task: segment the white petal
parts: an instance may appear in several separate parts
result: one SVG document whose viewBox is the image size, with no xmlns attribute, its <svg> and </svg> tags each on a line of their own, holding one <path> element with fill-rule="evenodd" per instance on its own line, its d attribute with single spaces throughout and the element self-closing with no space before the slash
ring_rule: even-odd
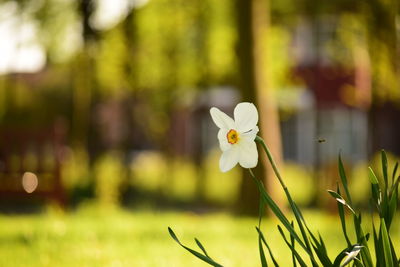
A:
<svg viewBox="0 0 400 267">
<path fill-rule="evenodd" d="M 229 133 L 229 129 L 220 129 L 218 133 L 218 137 L 220 148 L 223 152 L 224 151 L 228 150 L 232 145 L 228 142 L 227 135 L 228 131 Z"/>
<path fill-rule="evenodd" d="M 253 168 L 257 166 L 258 160 L 258 153 L 256 144 L 254 141 L 240 140 L 242 141 L 238 144 L 240 152 L 239 157 L 239 164 L 244 168 Z"/>
<path fill-rule="evenodd" d="M 259 132 L 259 129 L 257 125 L 256 127 L 245 133 L 241 133 L 240 135 L 240 139 L 246 139 L 244 140 L 251 142 L 249 141 L 254 141 L 258 132 Z"/>
<path fill-rule="evenodd" d="M 258 121 L 258 113 L 256 108 L 254 104 L 246 102 L 242 102 L 244 103 L 240 103 L 235 107 L 234 112 L 234 116 L 236 128 L 239 132 L 243 133 L 249 131 L 254 128 L 257 125 Z"/>
<path fill-rule="evenodd" d="M 233 168 L 238 162 L 239 160 L 239 150 L 234 146 L 232 146 L 231 149 L 224 151 L 222 155 L 221 156 L 219 163 L 220 169 L 222 172 L 226 172 Z"/>
<path fill-rule="evenodd" d="M 219 128 L 228 129 L 233 129 L 234 127 L 234 122 L 232 118 L 231 118 L 223 112 L 221 111 L 217 108 L 214 107 L 210 109 L 210 113 L 212 118 L 214 122 Z"/>
</svg>

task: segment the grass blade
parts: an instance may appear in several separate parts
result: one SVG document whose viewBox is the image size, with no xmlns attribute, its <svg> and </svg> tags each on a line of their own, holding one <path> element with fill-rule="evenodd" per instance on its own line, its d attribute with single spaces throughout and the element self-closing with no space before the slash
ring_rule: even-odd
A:
<svg viewBox="0 0 400 267">
<path fill-rule="evenodd" d="M 217 263 L 210 258 L 188 247 L 182 244 L 173 231 L 169 226 L 168 229 L 168 230 L 171 237 L 182 247 L 198 258 L 211 265 L 217 267 L 223 267 L 223 266 Z"/>
</svg>

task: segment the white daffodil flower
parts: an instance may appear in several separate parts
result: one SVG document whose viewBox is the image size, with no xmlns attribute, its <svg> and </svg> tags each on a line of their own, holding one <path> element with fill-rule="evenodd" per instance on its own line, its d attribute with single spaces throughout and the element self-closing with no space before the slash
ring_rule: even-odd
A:
<svg viewBox="0 0 400 267">
<path fill-rule="evenodd" d="M 255 141 L 254 141 L 259 130 L 257 125 L 258 121 L 258 113 L 254 104 L 245 102 L 237 105 L 234 110 L 234 120 L 219 109 L 214 107 L 210 109 L 211 116 L 214 122 L 220 129 L 218 133 L 218 137 L 220 148 L 223 152 L 219 162 L 219 167 L 222 172 L 226 172 L 233 168 L 238 163 L 244 168 L 254 168 L 258 162 L 258 153 Z"/>
</svg>

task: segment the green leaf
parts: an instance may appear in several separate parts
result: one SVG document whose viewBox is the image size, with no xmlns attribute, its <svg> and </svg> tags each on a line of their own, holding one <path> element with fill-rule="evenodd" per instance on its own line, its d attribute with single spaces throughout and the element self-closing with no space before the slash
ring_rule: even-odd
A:
<svg viewBox="0 0 400 267">
<path fill-rule="evenodd" d="M 342 265 L 340 266 L 342 267 L 346 266 L 348 264 L 357 257 L 360 252 L 363 246 L 355 245 L 350 252 L 346 252 L 346 256 Z"/>
<path fill-rule="evenodd" d="M 384 259 L 382 243 L 381 243 L 380 239 L 377 234 L 374 223 L 372 225 L 373 227 L 374 243 L 376 262 L 376 266 L 384 266 Z M 381 236 L 380 234 L 379 236 Z"/>
<path fill-rule="evenodd" d="M 347 199 L 351 206 L 352 206 L 352 201 L 350 193 L 348 187 L 347 180 L 345 172 L 342 161 L 340 153 L 338 159 L 339 169 L 339 173 L 341 180 L 343 186 L 346 194 Z"/>
<path fill-rule="evenodd" d="M 343 199 L 343 197 L 336 192 L 331 190 L 328 190 L 328 192 L 330 195 L 336 199 L 336 201 L 344 206 L 346 206 L 354 215 L 355 213 L 355 212 L 353 208 Z"/>
<path fill-rule="evenodd" d="M 369 171 L 369 178 L 371 183 L 373 184 L 377 184 L 379 183 L 377 178 L 371 167 L 368 167 Z"/>
<path fill-rule="evenodd" d="M 398 167 L 399 163 L 397 161 L 396 163 L 393 170 L 392 175 L 392 184 L 394 184 L 394 180 L 396 177 Z"/>
<path fill-rule="evenodd" d="M 397 178 L 392 185 L 392 187 L 391 187 L 389 196 L 391 197 L 392 194 L 394 194 L 394 192 L 398 192 L 398 190 L 400 182 L 400 176 L 398 177 Z"/>
<path fill-rule="evenodd" d="M 269 254 L 273 262 L 275 267 L 279 267 L 279 265 L 275 259 L 273 255 L 272 250 L 271 251 L 270 247 L 266 241 L 266 240 L 261 230 L 257 227 L 256 228 L 262 241 L 267 248 L 269 252 Z"/>
<path fill-rule="evenodd" d="M 262 244 L 261 238 L 260 236 L 258 240 L 259 246 L 260 259 L 262 267 L 266 267 L 268 266 Z"/>
<path fill-rule="evenodd" d="M 264 141 L 261 137 L 257 136 L 256 137 L 255 141 L 261 144 L 262 147 L 267 155 L 269 161 L 270 161 L 272 168 L 284 191 L 294 214 L 302 236 L 304 241 L 299 243 L 305 250 L 308 254 L 314 267 L 318 266 L 314 258 L 313 251 L 311 248 L 309 240 L 305 230 L 304 225 L 307 227 L 305 223 L 304 219 L 300 211 L 295 203 L 292 198 L 278 170 L 271 153 L 270 152 Z M 289 230 L 287 222 L 284 223 L 284 225 L 291 233 L 292 236 L 294 232 L 295 233 L 294 237 L 297 242 L 298 235 L 293 231 Z M 262 191 L 265 191 L 264 187 Z"/>
<path fill-rule="evenodd" d="M 388 174 L 387 169 L 388 171 L 388 165 L 386 153 L 384 150 L 381 150 L 382 169 L 383 173 L 384 180 L 385 184 L 385 188 L 388 188 Z"/>
<path fill-rule="evenodd" d="M 382 197 L 380 188 L 378 180 L 374 172 L 370 166 L 369 169 L 369 177 L 371 184 L 371 188 L 372 198 L 380 215 L 382 214 L 381 203 Z"/>
<path fill-rule="evenodd" d="M 346 256 L 347 255 L 346 253 L 350 251 L 351 251 L 352 247 L 348 248 L 346 248 L 339 253 L 335 259 L 335 260 L 332 266 L 335 267 L 339 267 L 341 262 Z"/>
<path fill-rule="evenodd" d="M 338 193 L 332 190 L 327 190 L 330 195 L 334 198 L 337 199 L 337 198 L 342 199 L 344 198 Z"/>
<path fill-rule="evenodd" d="M 397 208 L 398 196 L 398 192 L 397 190 L 391 195 L 391 199 L 389 201 L 389 209 L 387 223 L 387 229 L 389 230 L 394 216 L 395 216 Z"/>
<path fill-rule="evenodd" d="M 296 259 L 302 267 L 307 267 L 306 263 L 304 261 L 301 257 L 296 250 L 287 239 L 283 232 L 282 228 L 278 225 L 278 229 L 285 242 L 287 245 L 291 250 Z"/>
<path fill-rule="evenodd" d="M 211 259 L 211 258 L 206 251 L 204 247 L 201 243 L 196 237 L 195 240 L 195 241 L 199 248 L 203 251 L 204 255 Z"/>
<path fill-rule="evenodd" d="M 271 210 L 275 215 L 282 223 L 285 227 L 293 236 L 299 244 L 303 247 L 306 252 L 308 252 L 308 250 L 306 246 L 305 246 L 303 242 L 297 234 L 294 229 L 291 225 L 289 221 L 277 205 L 269 195 L 266 191 L 262 183 L 254 176 L 253 172 L 249 169 L 251 175 L 257 186 L 259 190 L 260 194 L 265 202 L 270 208 Z"/>
<path fill-rule="evenodd" d="M 313 248 L 316 253 L 317 256 L 323 265 L 325 267 L 332 266 L 332 263 L 327 253 L 325 245 L 323 242 L 322 238 L 319 234 L 319 241 L 310 231 L 310 234 L 314 244 L 313 243 Z"/>
<path fill-rule="evenodd" d="M 296 258 L 293 252 L 292 253 L 292 259 L 293 267 L 297 267 L 297 263 Z M 295 240 L 291 234 L 290 236 L 290 242 L 292 247 L 295 248 Z M 291 224 L 293 228 L 294 226 L 294 224 L 292 220 Z"/>
<path fill-rule="evenodd" d="M 380 213 L 381 218 L 384 218 L 386 222 L 387 223 L 389 219 L 389 197 L 387 193 L 387 189 L 386 187 L 384 193 L 383 191 L 383 196 L 381 204 L 380 202 L 381 215 Z"/>
<path fill-rule="evenodd" d="M 389 239 L 391 250 L 393 261 L 395 263 L 397 262 L 397 257 L 392 241 L 389 235 Z M 398 265 L 397 266 L 396 264 L 394 265 L 398 267 Z"/>
<path fill-rule="evenodd" d="M 358 244 L 363 246 L 364 247 L 361 251 L 361 257 L 365 266 L 366 267 L 372 267 L 373 265 L 372 260 L 366 239 L 367 236 L 365 235 L 364 234 L 361 223 L 362 221 L 361 214 L 359 215 L 353 215 L 354 226 L 356 231 L 357 240 Z"/>
<path fill-rule="evenodd" d="M 394 266 L 393 261 L 390 244 L 389 238 L 386 226 L 385 221 L 384 219 L 381 219 L 381 225 L 380 232 L 382 239 L 381 239 L 385 261 L 385 267 L 392 267 Z"/>
<path fill-rule="evenodd" d="M 217 263 L 210 258 L 182 244 L 173 231 L 169 226 L 168 229 L 168 230 L 171 237 L 181 246 L 192 254 L 198 258 L 211 265 L 217 267 L 223 267 L 223 266 Z"/>
<path fill-rule="evenodd" d="M 326 253 L 326 250 L 327 252 L 326 247 L 321 235 L 319 233 L 319 238 L 321 246 L 324 250 Z"/>
<path fill-rule="evenodd" d="M 309 252 L 310 259 L 312 262 L 313 266 L 318 266 L 312 253 L 312 251 L 309 240 L 304 227 L 303 224 L 304 224 L 308 230 L 308 228 L 302 215 L 300 210 L 292 199 L 287 189 L 285 189 L 287 197 L 289 201 L 289 203 L 294 213 L 296 220 L 297 223 L 299 227 L 304 241 L 307 248 Z"/>
<path fill-rule="evenodd" d="M 262 183 L 254 175 L 250 168 L 249 170 L 250 174 L 258 187 L 260 194 L 265 202 L 270 208 L 277 218 L 278 218 L 293 237 L 296 240 L 309 256 L 312 262 L 313 266 L 319 266 L 313 256 L 311 247 L 309 247 L 309 241 L 306 235 L 305 241 L 308 246 L 304 244 L 295 230 L 289 222 L 289 221 L 277 205 L 272 199 L 266 191 Z M 301 220 L 302 216 L 294 202 L 290 200 L 290 195 L 289 197 L 289 202 L 294 210 L 295 215 L 297 222 L 301 223 L 300 218 Z M 302 232 L 303 236 L 305 234 Z"/>
<path fill-rule="evenodd" d="M 347 233 L 346 223 L 344 211 L 343 205 L 341 203 L 337 202 L 338 210 L 341 222 L 342 230 L 343 233 L 347 243 L 348 247 L 352 246 L 351 245 L 351 243 Z M 337 185 L 337 193 L 339 196 L 341 192 L 340 191 L 339 185 Z"/>
<path fill-rule="evenodd" d="M 259 234 L 258 241 L 259 249 L 260 259 L 262 266 L 262 267 L 266 267 L 268 266 L 265 255 L 261 239 L 261 231 L 258 231 L 258 236 Z M 263 199 L 260 196 L 259 205 L 259 219 L 258 228 L 256 226 L 256 230 L 257 229 L 261 227 L 261 224 L 264 211 L 265 207 Z"/>
</svg>

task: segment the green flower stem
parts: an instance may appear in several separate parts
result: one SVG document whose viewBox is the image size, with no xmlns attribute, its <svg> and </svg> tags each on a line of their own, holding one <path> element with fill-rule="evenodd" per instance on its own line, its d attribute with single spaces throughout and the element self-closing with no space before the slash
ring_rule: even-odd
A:
<svg viewBox="0 0 400 267">
<path fill-rule="evenodd" d="M 266 153 L 269 160 L 272 166 L 273 170 L 279 181 L 282 187 L 286 192 L 287 188 L 280 174 L 272 155 L 269 150 L 264 141 L 261 137 L 257 136 L 256 135 L 255 141 L 259 143 L 263 148 Z"/>
</svg>

